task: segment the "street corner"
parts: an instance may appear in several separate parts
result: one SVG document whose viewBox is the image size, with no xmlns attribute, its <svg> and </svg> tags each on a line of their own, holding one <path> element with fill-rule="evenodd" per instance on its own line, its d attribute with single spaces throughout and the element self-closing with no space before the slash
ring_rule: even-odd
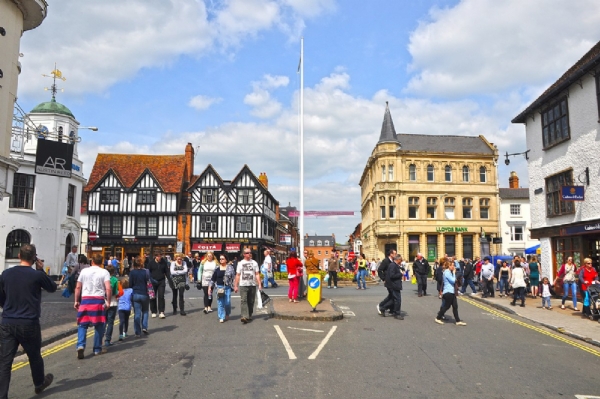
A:
<svg viewBox="0 0 600 399">
<path fill-rule="evenodd" d="M 307 300 L 302 300 L 298 302 L 290 302 L 288 298 L 281 297 L 279 298 L 274 298 L 271 305 L 272 307 L 272 317 L 276 319 L 285 320 L 318 321 L 337 321 L 343 319 L 343 313 L 333 302 L 325 298 L 323 298 L 317 306 L 315 312 Z"/>
</svg>

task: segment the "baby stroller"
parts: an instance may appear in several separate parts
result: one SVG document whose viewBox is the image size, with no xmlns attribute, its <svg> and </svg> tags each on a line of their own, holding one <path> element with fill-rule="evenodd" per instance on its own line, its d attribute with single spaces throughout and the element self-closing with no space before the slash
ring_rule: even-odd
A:
<svg viewBox="0 0 600 399">
<path fill-rule="evenodd" d="M 589 319 L 594 320 L 600 316 L 600 284 L 592 284 L 588 286 L 587 293 L 589 301 Z"/>
</svg>

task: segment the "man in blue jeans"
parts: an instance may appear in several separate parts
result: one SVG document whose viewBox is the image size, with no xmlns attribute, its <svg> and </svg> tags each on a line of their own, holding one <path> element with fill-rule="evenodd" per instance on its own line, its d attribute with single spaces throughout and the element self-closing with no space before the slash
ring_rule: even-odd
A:
<svg viewBox="0 0 600 399">
<path fill-rule="evenodd" d="M 19 345 L 22 346 L 28 357 L 36 395 L 40 393 L 53 382 L 53 374 L 44 375 L 44 363 L 41 353 L 41 330 L 39 321 L 41 309 L 41 289 L 54 293 L 57 288 L 56 284 L 49 278 L 43 270 L 43 261 L 37 259 L 36 248 L 32 245 L 26 244 L 20 247 L 19 255 L 20 265 L 6 270 L 0 276 L 0 305 L 3 309 L 2 320 L 0 327 L 0 398 L 7 398 L 11 377 L 12 364 Z M 32 269 L 34 262 L 36 270 Z"/>
<path fill-rule="evenodd" d="M 95 330 L 93 350 L 95 355 L 99 355 L 107 352 L 107 347 L 102 345 L 102 340 L 105 330 L 106 317 L 105 310 L 110 306 L 111 291 L 110 276 L 108 271 L 100 267 L 102 264 L 102 255 L 97 254 L 92 257 L 92 266 L 82 270 L 78 279 L 75 291 L 75 299 L 74 308 L 78 310 L 77 318 L 78 330 L 77 355 L 78 359 L 83 359 L 86 345 L 86 337 L 88 327 L 93 326 Z"/>
</svg>

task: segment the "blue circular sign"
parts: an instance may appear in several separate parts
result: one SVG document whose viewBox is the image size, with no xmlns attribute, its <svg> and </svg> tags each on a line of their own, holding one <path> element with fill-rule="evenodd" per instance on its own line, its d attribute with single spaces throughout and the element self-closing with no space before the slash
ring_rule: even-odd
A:
<svg viewBox="0 0 600 399">
<path fill-rule="evenodd" d="M 312 277 L 314 278 L 310 278 L 308 282 L 309 287 L 315 289 L 319 287 L 320 285 L 320 279 L 316 277 Z"/>
</svg>

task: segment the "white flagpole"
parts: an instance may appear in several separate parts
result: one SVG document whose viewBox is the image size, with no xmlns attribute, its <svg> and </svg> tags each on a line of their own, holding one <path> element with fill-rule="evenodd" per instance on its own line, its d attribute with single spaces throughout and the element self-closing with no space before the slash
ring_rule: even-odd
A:
<svg viewBox="0 0 600 399">
<path fill-rule="evenodd" d="M 304 110 L 304 70 L 303 47 L 303 36 L 301 40 L 300 69 L 300 204 L 299 227 L 299 231 L 300 237 L 298 257 L 301 259 L 304 248 L 304 140 L 304 126 L 303 122 Z"/>
</svg>

